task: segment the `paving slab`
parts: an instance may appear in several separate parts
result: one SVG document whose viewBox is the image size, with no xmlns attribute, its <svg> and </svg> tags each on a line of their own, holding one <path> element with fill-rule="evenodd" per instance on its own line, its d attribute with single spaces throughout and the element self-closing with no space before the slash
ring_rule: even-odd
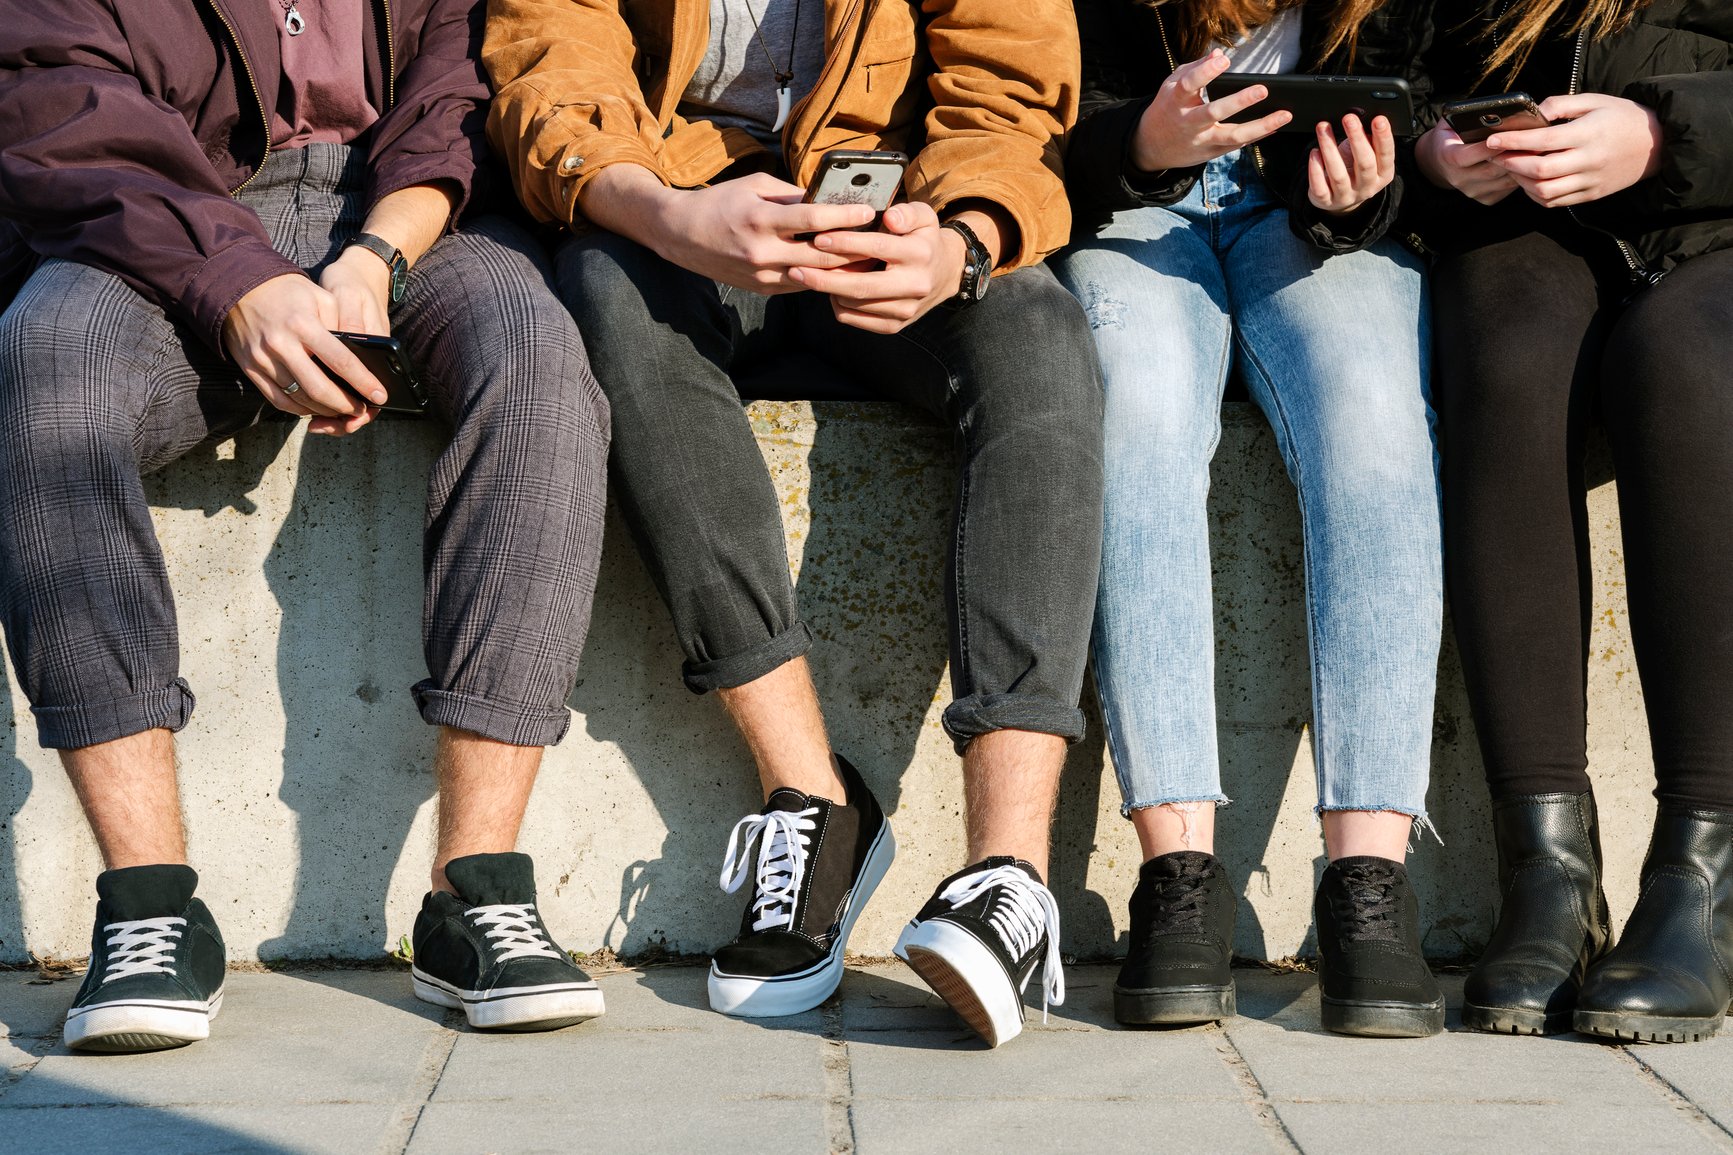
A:
<svg viewBox="0 0 1733 1155">
<path fill-rule="evenodd" d="M 1280 1118 L 1302 1151 L 1342 1155 L 1388 1155 L 1393 1150 L 1425 1151 L 1430 1155 L 1483 1155 L 1488 1152 L 1558 1153 L 1566 1155 L 1627 1155 L 1636 1150 L 1646 1155 L 1710 1155 L 1727 1151 L 1684 1114 L 1659 1101 L 1640 1107 L 1607 1104 L 1588 1099 L 1541 1106 L 1500 1103 L 1275 1103 Z"/>
<path fill-rule="evenodd" d="M 1095 1153 L 1193 1150 L 1225 1155 L 1264 1155 L 1281 1149 L 1249 1110 L 1238 1104 L 1192 1103 L 1168 1101 L 969 1101 L 857 1100 L 852 1111 L 854 1137 L 859 1155 L 901 1152 L 943 1151 L 948 1155 L 996 1155 L 1008 1151 L 1058 1150 Z"/>
<path fill-rule="evenodd" d="M 1712 1119 L 1722 1129 L 1733 1135 L 1733 1034 L 1724 1034 L 1711 1040 L 1689 1044 L 1635 1046 L 1627 1048 L 1628 1055 L 1674 1091 L 1688 1100 Z"/>
<path fill-rule="evenodd" d="M 823 1104 L 817 1100 L 722 1100 L 701 1098 L 686 1110 L 647 1110 L 642 1102 L 629 1099 L 598 1101 L 587 1097 L 564 1104 L 513 1105 L 508 1109 L 479 1109 L 471 1104 L 435 1102 L 424 1109 L 408 1148 L 409 1155 L 475 1155 L 479 1152 L 510 1152 L 514 1155 L 565 1155 L 589 1145 L 602 1149 L 636 1153 L 705 1153 L 824 1152 L 829 1148 Z"/>
<path fill-rule="evenodd" d="M 83 976 L 44 983 L 31 971 L 0 971 L 0 1037 L 46 1037 L 60 1033 L 66 1009 L 73 1001 Z"/>
<path fill-rule="evenodd" d="M 40 1155 L 87 1155 L 91 1151 L 160 1152 L 197 1152 L 201 1155 L 343 1155 L 375 1148 L 394 1125 L 394 1111 L 379 1105 L 276 1106 L 257 1104 L 244 1107 L 110 1107 L 75 1110 L 53 1107 L 0 1110 L 0 1130 L 8 1149 Z"/>
<path fill-rule="evenodd" d="M 603 974 L 596 979 L 604 994 L 606 1013 L 590 1025 L 611 1030 L 762 1030 L 766 1028 L 821 1034 L 825 1028 L 824 1012 L 818 1010 L 775 1020 L 738 1019 L 718 1015 L 708 1007 L 707 966 L 663 966 Z"/>
</svg>

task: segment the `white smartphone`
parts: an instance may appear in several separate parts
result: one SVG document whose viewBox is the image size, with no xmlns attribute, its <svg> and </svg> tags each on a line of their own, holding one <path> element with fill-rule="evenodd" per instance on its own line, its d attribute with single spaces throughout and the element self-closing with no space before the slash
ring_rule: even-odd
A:
<svg viewBox="0 0 1733 1155">
<path fill-rule="evenodd" d="M 882 214 L 894 201 L 909 161 L 907 154 L 893 151 L 831 150 L 824 154 L 804 198 L 806 203 L 833 205 L 865 204 L 873 208 L 876 214 Z M 797 240 L 806 240 L 817 234 L 797 234 Z M 873 220 L 860 228 L 876 227 L 877 215 Z"/>
</svg>

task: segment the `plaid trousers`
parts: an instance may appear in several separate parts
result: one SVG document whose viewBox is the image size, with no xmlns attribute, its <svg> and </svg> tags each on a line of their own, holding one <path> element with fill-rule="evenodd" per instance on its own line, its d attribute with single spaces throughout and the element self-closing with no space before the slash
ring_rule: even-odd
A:
<svg viewBox="0 0 1733 1155">
<path fill-rule="evenodd" d="M 194 708 L 192 691 L 180 676 L 175 608 L 140 477 L 209 439 L 225 438 L 275 412 L 228 361 L 114 275 L 57 259 L 38 267 L 0 319 L 0 620 L 44 747 L 79 748 L 156 728 L 182 729 Z M 484 217 L 443 238 L 416 264 L 391 323 L 427 382 L 433 411 L 454 433 L 432 469 L 427 488 L 423 637 L 430 677 L 412 689 L 424 720 L 523 746 L 550 745 L 562 739 L 600 561 L 610 418 L 573 321 L 551 289 L 547 261 L 534 238 L 505 219 Z M 278 250 L 316 275 L 361 228 L 365 156 L 345 146 L 321 144 L 271 155 L 241 198 L 258 213 Z"/>
</svg>

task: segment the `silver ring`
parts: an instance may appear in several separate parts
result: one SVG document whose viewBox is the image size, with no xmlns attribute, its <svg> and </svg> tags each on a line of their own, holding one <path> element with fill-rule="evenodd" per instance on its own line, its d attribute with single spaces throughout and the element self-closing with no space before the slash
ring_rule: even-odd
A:
<svg viewBox="0 0 1733 1155">
<path fill-rule="evenodd" d="M 284 394 L 292 395 L 299 392 L 301 387 L 297 381 L 293 381 L 281 387 Z"/>
</svg>

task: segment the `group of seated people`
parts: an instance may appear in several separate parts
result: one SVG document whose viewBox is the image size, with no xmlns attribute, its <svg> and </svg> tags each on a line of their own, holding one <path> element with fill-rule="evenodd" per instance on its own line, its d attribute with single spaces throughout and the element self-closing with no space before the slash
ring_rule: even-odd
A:
<svg viewBox="0 0 1733 1155">
<path fill-rule="evenodd" d="M 1445 999 L 1426 962 L 1405 853 L 1425 810 L 1446 579 L 1491 794 L 1501 908 L 1489 945 L 1464 986 L 1463 1024 L 1486 1031 L 1684 1042 L 1717 1032 L 1733 990 L 1733 360 L 1733 8 L 1684 0 L 320 0 L 0 1 L 0 622 L 42 746 L 58 750 L 103 857 L 89 971 L 64 1024 L 69 1047 L 134 1052 L 205 1039 L 222 1000 L 226 948 L 187 859 L 173 748 L 195 705 L 179 667 L 175 606 L 140 476 L 270 417 L 307 418 L 311 434 L 360 437 L 383 408 L 423 408 L 451 430 L 426 486 L 424 643 L 429 676 L 410 691 L 437 736 L 438 844 L 413 938 L 413 992 L 485 1029 L 550 1030 L 602 1014 L 603 995 L 546 927 L 517 834 L 544 749 L 565 737 L 612 492 L 674 621 L 687 688 L 717 696 L 753 755 L 766 803 L 725 835 L 722 888 L 745 895 L 739 936 L 713 954 L 709 1003 L 731 1016 L 795 1015 L 837 990 L 851 930 L 894 860 L 894 834 L 872 788 L 899 768 L 829 743 L 774 489 L 735 385 L 742 373 L 795 350 L 951 426 L 957 460 L 945 587 L 952 694 L 942 721 L 961 761 L 967 853 L 900 934 L 896 954 L 991 1047 L 1019 1034 L 1036 970 L 1043 1006 L 1064 1001 L 1059 908 L 1045 881 L 1057 785 L 1091 661 L 1109 753 L 1143 853 L 1113 1005 L 1122 1023 L 1204 1023 L 1234 1015 L 1234 887 L 1213 848 L 1220 788 L 1207 498 L 1226 381 L 1237 375 L 1269 421 L 1300 504 L 1322 872 L 1315 903 L 1322 1024 L 1341 1034 L 1414 1038 L 1443 1030 Z M 1614 942 L 1586 755 L 1586 666 L 1592 604 L 1583 450 L 1593 428 L 1605 428 L 1616 466 L 1630 620 L 1653 744 L 1657 807 L 1639 898 Z M 1288 78 L 1378 78 L 1412 110 L 1296 115 Z M 1473 126 L 1444 106 L 1496 96 Z"/>
</svg>

